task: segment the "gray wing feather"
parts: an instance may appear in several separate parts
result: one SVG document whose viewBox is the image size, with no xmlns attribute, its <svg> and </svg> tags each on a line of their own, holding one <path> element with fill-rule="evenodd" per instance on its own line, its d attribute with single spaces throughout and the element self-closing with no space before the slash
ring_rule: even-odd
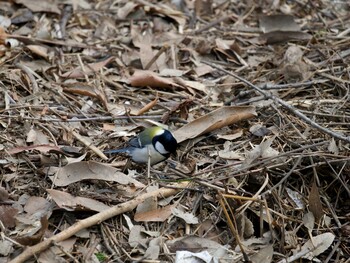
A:
<svg viewBox="0 0 350 263">
<path fill-rule="evenodd" d="M 128 141 L 128 145 L 132 147 L 141 148 L 141 146 L 138 138 L 137 136 L 132 138 Z"/>
</svg>

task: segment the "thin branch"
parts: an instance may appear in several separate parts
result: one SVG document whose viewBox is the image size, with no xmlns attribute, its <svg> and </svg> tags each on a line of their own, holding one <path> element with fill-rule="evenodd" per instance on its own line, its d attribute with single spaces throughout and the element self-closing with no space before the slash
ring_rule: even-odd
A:
<svg viewBox="0 0 350 263">
<path fill-rule="evenodd" d="M 45 250 L 53 244 L 67 239 L 83 229 L 90 227 L 94 225 L 99 224 L 104 221 L 115 216 L 132 210 L 146 199 L 151 197 L 155 198 L 158 197 L 163 198 L 171 196 L 179 192 L 180 189 L 161 188 L 151 192 L 142 194 L 131 200 L 121 204 L 119 204 L 99 213 L 85 219 L 77 222 L 68 228 L 61 232 L 33 246 L 27 247 L 20 255 L 9 262 L 10 263 L 19 263 L 23 262 Z M 186 187 L 189 182 L 183 182 L 176 185 L 182 187 Z"/>
<path fill-rule="evenodd" d="M 324 133 L 329 135 L 334 138 L 345 141 L 349 143 L 350 143 L 350 136 L 344 136 L 341 134 L 333 131 L 324 127 L 313 121 L 294 107 L 288 104 L 288 103 L 272 94 L 267 92 L 245 79 L 235 74 L 220 67 L 215 64 L 206 61 L 202 61 L 202 63 L 206 64 L 223 72 L 241 81 L 261 94 L 265 96 L 266 99 L 270 99 L 274 100 L 275 103 L 278 103 L 308 124 L 314 128 L 315 128 Z"/>
</svg>

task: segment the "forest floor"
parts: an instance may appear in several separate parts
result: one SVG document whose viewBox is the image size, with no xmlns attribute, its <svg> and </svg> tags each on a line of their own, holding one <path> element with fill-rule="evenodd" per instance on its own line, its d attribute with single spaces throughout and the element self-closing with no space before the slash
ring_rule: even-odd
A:
<svg viewBox="0 0 350 263">
<path fill-rule="evenodd" d="M 350 153 L 350 5 L 348 1 L 257 1 L 198 0 L 194 1 L 112 0 L 41 1 L 14 0 L 0 2 L 0 85 L 2 95 L 0 101 L 0 166 L 1 176 L 0 199 L 0 262 L 194 262 L 320 262 L 350 262 Z M 166 161 L 151 167 L 130 162 L 125 155 L 104 155 L 105 150 L 121 147 L 144 128 L 159 125 L 171 130 L 179 143 L 177 154 Z"/>
</svg>

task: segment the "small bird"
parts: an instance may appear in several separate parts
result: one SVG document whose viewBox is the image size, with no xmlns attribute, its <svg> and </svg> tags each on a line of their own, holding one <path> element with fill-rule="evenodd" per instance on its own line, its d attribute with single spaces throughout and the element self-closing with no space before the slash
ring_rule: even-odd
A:
<svg viewBox="0 0 350 263">
<path fill-rule="evenodd" d="M 146 129 L 138 134 L 138 135 L 130 139 L 126 148 L 110 150 L 103 152 L 107 154 L 122 153 L 127 153 L 135 163 L 148 163 L 149 157 L 151 166 L 165 160 L 169 157 L 171 153 L 175 153 L 177 148 L 177 142 L 171 132 L 158 126 L 154 126 Z"/>
</svg>

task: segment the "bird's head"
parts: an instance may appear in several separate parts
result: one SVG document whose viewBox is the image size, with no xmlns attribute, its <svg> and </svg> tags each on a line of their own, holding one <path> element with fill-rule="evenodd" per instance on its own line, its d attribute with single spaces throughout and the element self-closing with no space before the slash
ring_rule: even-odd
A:
<svg viewBox="0 0 350 263">
<path fill-rule="evenodd" d="M 152 139 L 152 143 L 155 149 L 160 153 L 167 156 L 171 154 L 171 153 L 175 153 L 177 148 L 177 142 L 176 140 L 170 131 L 164 129 L 160 129 L 157 133 Z"/>
</svg>

